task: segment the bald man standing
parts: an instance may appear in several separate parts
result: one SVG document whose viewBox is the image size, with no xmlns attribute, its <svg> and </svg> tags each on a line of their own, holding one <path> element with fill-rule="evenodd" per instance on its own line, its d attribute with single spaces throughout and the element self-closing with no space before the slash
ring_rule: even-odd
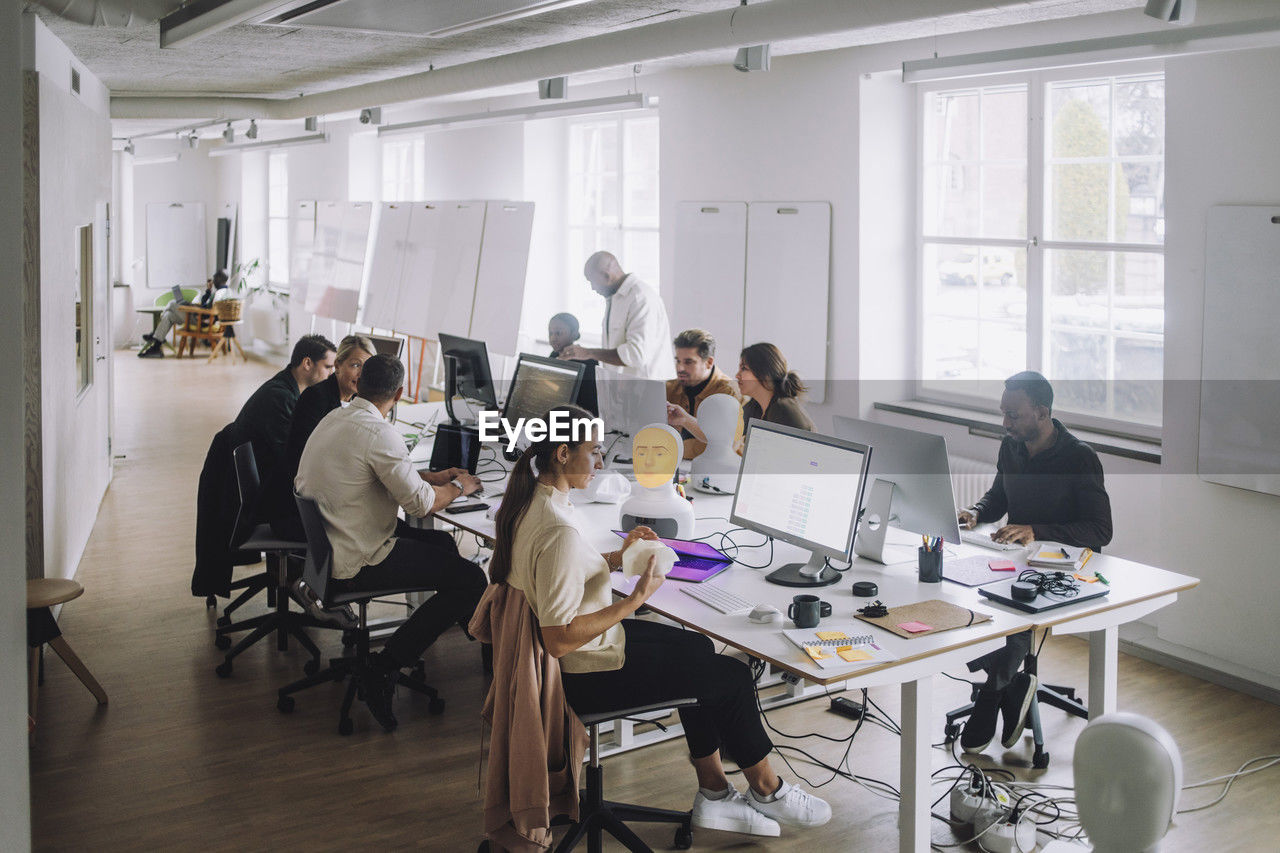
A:
<svg viewBox="0 0 1280 853">
<path fill-rule="evenodd" d="M 594 360 L 616 367 L 625 377 L 666 380 L 674 376 L 670 350 L 671 332 L 665 308 L 656 290 L 634 275 L 623 272 L 616 257 L 609 252 L 599 251 L 589 257 L 584 267 L 584 275 L 595 292 L 606 299 L 607 305 L 602 331 L 602 348 L 590 348 L 574 345 L 566 347 L 560 353 L 561 359 Z"/>
</svg>

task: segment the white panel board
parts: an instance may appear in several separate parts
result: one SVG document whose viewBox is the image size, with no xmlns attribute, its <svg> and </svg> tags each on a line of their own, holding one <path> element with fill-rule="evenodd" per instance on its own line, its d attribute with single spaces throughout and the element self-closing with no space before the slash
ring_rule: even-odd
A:
<svg viewBox="0 0 1280 853">
<path fill-rule="evenodd" d="M 405 260 L 411 211 L 411 206 L 406 203 L 382 203 L 375 212 L 371 238 L 370 262 L 366 271 L 361 323 L 373 328 L 388 330 L 396 328 L 397 324 L 402 272 Z"/>
<path fill-rule="evenodd" d="M 174 286 L 201 289 L 208 277 L 205 209 L 203 202 L 175 202 L 171 203 L 147 203 L 146 208 L 146 250 L 148 287 L 157 290 L 168 290 Z"/>
<path fill-rule="evenodd" d="M 353 324 L 356 319 L 371 220 L 372 206 L 366 202 L 324 202 L 317 211 L 316 239 L 312 268 L 316 275 L 309 283 L 306 308 L 311 314 Z"/>
<path fill-rule="evenodd" d="M 416 331 L 410 331 L 408 321 L 402 320 L 402 330 L 432 339 L 441 331 L 465 337 L 469 336 L 472 309 L 474 301 L 485 214 L 485 202 L 441 202 L 437 206 L 440 211 L 440 226 L 431 244 L 436 248 L 430 279 L 430 294 L 425 323 Z M 420 269 L 427 260 L 424 256 L 416 262 L 415 268 Z"/>
<path fill-rule="evenodd" d="M 734 372 L 742 345 L 747 257 L 747 202 L 680 202 L 677 210 L 675 254 L 675 289 L 672 331 L 674 335 L 685 329 L 700 328 L 710 332 L 717 339 L 717 362 L 731 376 Z"/>
<path fill-rule="evenodd" d="M 828 202 L 752 202 L 748 210 L 746 297 L 743 327 L 744 344 L 767 341 L 779 346 L 791 367 L 809 387 L 808 401 L 823 402 L 825 395 L 830 268 L 831 208 Z"/>
<path fill-rule="evenodd" d="M 1280 341 L 1275 328 L 1280 314 L 1280 207 L 1223 205 L 1209 209 L 1207 220 L 1198 473 L 1204 480 L 1280 496 Z"/>
<path fill-rule="evenodd" d="M 469 337 L 485 341 L 490 352 L 516 354 L 534 215 L 534 202 L 487 202 Z"/>
</svg>

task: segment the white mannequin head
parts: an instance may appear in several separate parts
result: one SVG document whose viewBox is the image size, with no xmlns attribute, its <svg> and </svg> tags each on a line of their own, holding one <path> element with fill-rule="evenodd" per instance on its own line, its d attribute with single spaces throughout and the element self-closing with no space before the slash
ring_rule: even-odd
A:
<svg viewBox="0 0 1280 853">
<path fill-rule="evenodd" d="M 691 480 L 693 487 L 702 491 L 724 494 L 734 492 L 741 459 L 733 448 L 742 434 L 742 408 L 735 398 L 726 394 L 714 394 L 704 399 L 698 407 L 697 414 L 698 423 L 707 439 L 707 447 L 692 461 Z"/>
<path fill-rule="evenodd" d="M 1168 830 L 1176 810 L 1182 783 L 1182 764 L 1178 747 L 1166 730 L 1147 718 L 1133 713 L 1117 712 L 1092 720 L 1081 733 L 1075 748 L 1073 769 L 1076 801 L 1081 823 L 1096 853 L 1154 853 Z"/>
<path fill-rule="evenodd" d="M 698 425 L 706 436 L 708 448 L 723 446 L 732 447 L 736 436 L 740 435 L 741 430 L 742 410 L 736 399 L 727 394 L 713 394 L 704 399 L 698 407 L 697 414 Z"/>
</svg>

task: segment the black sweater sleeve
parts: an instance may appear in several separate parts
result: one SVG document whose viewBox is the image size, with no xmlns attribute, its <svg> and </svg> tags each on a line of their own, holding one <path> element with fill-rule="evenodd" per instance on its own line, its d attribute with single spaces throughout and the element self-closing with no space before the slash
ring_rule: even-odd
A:
<svg viewBox="0 0 1280 853">
<path fill-rule="evenodd" d="M 1110 500 L 1105 488 L 1102 465 L 1095 451 L 1086 445 L 1080 443 L 1072 452 L 1071 468 L 1078 473 L 1070 479 L 1075 513 L 1071 522 L 1055 524 L 1032 524 L 1035 539 L 1060 542 L 1075 547 L 1085 547 L 1098 550 L 1110 543 L 1113 533 Z"/>
</svg>

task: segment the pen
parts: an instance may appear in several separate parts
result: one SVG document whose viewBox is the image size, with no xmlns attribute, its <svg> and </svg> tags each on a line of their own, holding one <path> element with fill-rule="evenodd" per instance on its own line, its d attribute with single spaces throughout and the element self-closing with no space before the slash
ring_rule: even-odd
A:
<svg viewBox="0 0 1280 853">
<path fill-rule="evenodd" d="M 1086 549 L 1085 555 L 1080 567 L 1083 568 L 1091 558 L 1094 552 L 1090 549 Z"/>
<path fill-rule="evenodd" d="M 1100 581 L 1105 584 L 1109 586 L 1110 584 L 1108 580 L 1099 572 L 1095 571 L 1095 577 Z"/>
</svg>

